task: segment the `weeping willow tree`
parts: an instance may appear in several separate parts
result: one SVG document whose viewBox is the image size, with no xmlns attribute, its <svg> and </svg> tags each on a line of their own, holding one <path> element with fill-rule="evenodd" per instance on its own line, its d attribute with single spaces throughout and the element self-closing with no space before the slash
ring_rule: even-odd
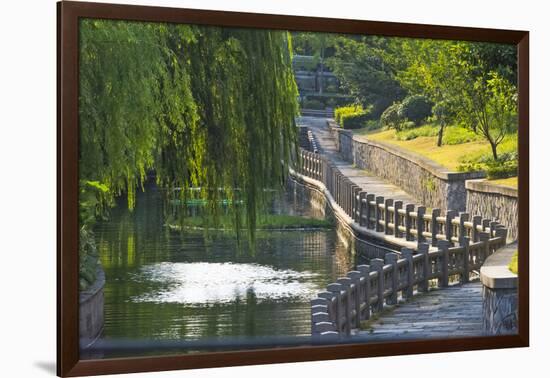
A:
<svg viewBox="0 0 550 378">
<path fill-rule="evenodd" d="M 185 199 L 192 194 L 206 200 L 207 210 L 214 222 L 220 210 L 220 197 L 230 199 L 236 227 L 244 223 L 250 239 L 254 238 L 257 211 L 266 203 L 266 188 L 280 188 L 295 142 L 294 118 L 298 112 L 297 99 L 298 93 L 291 67 L 291 41 L 288 33 L 283 31 L 243 29 L 85 19 L 80 22 L 80 80 L 79 117 L 80 144 L 79 171 L 81 186 L 81 221 L 84 228 L 94 217 L 101 216 L 117 196 L 126 194 L 130 210 L 135 206 L 136 191 L 141 190 L 148 174 L 154 173 L 158 185 Z"/>
</svg>

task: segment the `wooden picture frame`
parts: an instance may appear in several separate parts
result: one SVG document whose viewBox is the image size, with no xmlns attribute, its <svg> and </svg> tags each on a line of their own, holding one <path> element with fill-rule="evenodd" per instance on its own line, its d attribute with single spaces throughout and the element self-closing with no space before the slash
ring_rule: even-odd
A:
<svg viewBox="0 0 550 378">
<path fill-rule="evenodd" d="M 63 1 L 57 4 L 58 29 L 57 76 L 58 121 L 57 140 L 57 246 L 57 302 L 57 375 L 62 376 L 74 376 L 171 370 L 351 358 L 459 351 L 498 348 L 525 347 L 529 345 L 529 105 L 529 32 L 519 31 L 337 19 L 215 11 Z M 519 248 L 522 252 L 519 257 L 518 312 L 519 333 L 515 335 L 405 341 L 364 344 L 324 345 L 192 354 L 188 355 L 85 360 L 79 359 L 78 272 L 78 170 L 79 153 L 78 106 L 79 81 L 78 66 L 79 58 L 78 23 L 80 18 L 87 18 L 197 24 L 236 27 L 276 29 L 407 37 L 508 43 L 517 45 L 518 57 L 519 127 L 519 211 Z"/>
</svg>

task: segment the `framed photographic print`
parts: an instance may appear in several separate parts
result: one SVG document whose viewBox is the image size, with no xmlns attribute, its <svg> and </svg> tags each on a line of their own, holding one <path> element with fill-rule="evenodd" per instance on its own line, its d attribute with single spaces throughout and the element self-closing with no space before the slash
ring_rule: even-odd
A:
<svg viewBox="0 0 550 378">
<path fill-rule="evenodd" d="M 58 10 L 58 376 L 70 376 L 151 371 L 528 346 L 529 174 L 528 170 L 529 34 L 525 31 L 502 30 L 61 1 Z"/>
</svg>

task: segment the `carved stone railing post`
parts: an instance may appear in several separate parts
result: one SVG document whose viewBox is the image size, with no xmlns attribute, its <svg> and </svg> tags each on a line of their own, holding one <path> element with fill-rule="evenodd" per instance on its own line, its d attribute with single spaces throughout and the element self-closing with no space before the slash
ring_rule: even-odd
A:
<svg viewBox="0 0 550 378">
<path fill-rule="evenodd" d="M 408 248 L 401 248 L 401 254 L 407 262 L 407 288 L 403 292 L 403 297 L 407 299 L 411 299 L 413 295 L 414 279 L 414 273 L 413 254 L 413 250 Z"/>
<path fill-rule="evenodd" d="M 397 238 L 401 237 L 401 233 L 399 229 L 399 221 L 400 217 L 399 210 L 401 210 L 403 205 L 403 201 L 395 201 L 394 204 L 394 217 L 393 221 L 394 225 L 394 236 Z"/>
<path fill-rule="evenodd" d="M 393 305 L 397 304 L 398 292 L 398 272 L 397 261 L 399 257 L 397 253 L 388 253 L 384 256 L 385 258 L 385 264 L 392 264 L 392 275 L 391 273 L 392 281 L 392 293 L 387 299 L 386 303 L 389 305 Z"/>
<path fill-rule="evenodd" d="M 386 234 L 390 234 L 392 233 L 388 225 L 391 223 L 390 214 L 390 209 L 393 205 L 394 201 L 393 199 L 386 199 L 385 201 L 384 214 L 384 233 Z"/>
<path fill-rule="evenodd" d="M 453 230 L 453 226 L 452 221 L 456 215 L 456 211 L 452 210 L 448 210 L 446 211 L 445 232 L 445 236 L 446 240 L 452 243 Z"/>
<path fill-rule="evenodd" d="M 466 236 L 467 237 L 463 237 L 463 242 L 461 246 L 462 246 L 463 250 L 462 254 L 463 258 L 462 260 L 463 264 L 461 278 L 461 283 L 465 283 L 469 282 L 470 267 L 469 260 L 470 262 L 469 253 L 470 238 Z"/>
<path fill-rule="evenodd" d="M 352 280 L 348 277 L 342 277 L 337 280 L 337 283 L 341 285 L 344 293 L 344 298 L 345 298 L 344 302 L 345 320 L 346 334 L 349 334 L 351 330 L 354 325 L 352 317 L 352 313 L 354 309 L 354 299 L 352 293 Z"/>
<path fill-rule="evenodd" d="M 437 243 L 437 236 L 439 229 L 439 224 L 437 220 L 441 213 L 441 209 L 432 209 L 431 231 L 431 245 L 436 247 Z"/>
<path fill-rule="evenodd" d="M 438 249 L 442 252 L 441 259 L 441 276 L 438 280 L 438 287 L 447 287 L 449 280 L 448 268 L 449 260 L 449 250 L 450 242 L 446 240 L 440 240 L 437 245 Z"/>
<path fill-rule="evenodd" d="M 364 282 L 363 300 L 366 304 L 363 312 L 362 319 L 366 319 L 366 320 L 370 319 L 370 310 L 371 312 L 370 305 L 371 290 L 370 279 L 370 265 L 358 265 L 357 268 L 363 278 Z"/>
<path fill-rule="evenodd" d="M 359 205 L 360 203 L 359 212 L 359 225 L 361 226 L 365 226 L 366 224 L 365 219 L 364 219 L 366 215 L 366 200 L 367 192 L 363 191 L 362 190 L 359 194 Z"/>
<path fill-rule="evenodd" d="M 334 297 L 336 302 L 336 308 L 337 312 L 336 319 L 336 327 L 338 332 L 347 332 L 346 327 L 346 307 L 343 299 L 342 298 L 343 292 L 343 288 L 341 284 L 337 283 L 332 283 L 327 286 L 327 291 L 331 293 Z"/>
<path fill-rule="evenodd" d="M 373 202 L 375 198 L 374 194 L 367 194 L 366 201 L 367 199 L 366 216 L 366 227 L 369 228 L 376 228 L 371 226 L 371 219 L 373 216 L 373 210 L 371 207 L 371 202 Z"/>
<path fill-rule="evenodd" d="M 482 219 L 482 232 L 487 232 L 490 225 L 491 220 L 484 218 L 486 219 Z"/>
<path fill-rule="evenodd" d="M 424 230 L 424 215 L 426 211 L 426 207 L 424 206 L 418 206 L 417 209 L 416 227 L 417 231 L 417 240 L 419 244 L 424 242 L 427 240 L 426 239 L 423 234 Z"/>
<path fill-rule="evenodd" d="M 382 215 L 381 216 L 382 213 L 380 208 L 380 204 L 384 203 L 384 197 L 382 196 L 378 196 L 376 197 L 375 216 L 376 221 L 375 224 L 375 231 L 383 231 L 380 222 Z"/>
<path fill-rule="evenodd" d="M 466 229 L 464 224 L 469 218 L 469 213 L 462 212 L 464 213 L 460 213 L 459 218 L 458 238 L 458 240 L 459 245 L 460 245 L 464 244 L 463 243 L 462 239 L 466 236 Z"/>
<path fill-rule="evenodd" d="M 347 273 L 347 277 L 351 280 L 351 283 L 355 289 L 354 294 L 352 300 L 352 307 L 355 312 L 355 316 L 353 326 L 356 328 L 360 328 L 361 318 L 361 307 L 363 295 L 361 284 L 361 271 L 351 271 Z"/>
<path fill-rule="evenodd" d="M 362 223 L 361 222 L 361 188 L 357 185 L 356 184 L 353 190 L 353 220 L 358 223 Z"/>
<path fill-rule="evenodd" d="M 489 242 L 490 236 L 489 232 L 480 232 L 479 235 L 480 241 L 483 242 L 483 247 L 482 245 L 480 256 L 479 255 L 481 264 L 483 263 L 490 254 L 490 249 Z"/>
<path fill-rule="evenodd" d="M 405 216 L 404 220 L 405 226 L 405 239 L 408 241 L 412 240 L 411 229 L 412 221 L 410 213 L 414 211 L 414 204 L 406 204 L 405 209 Z"/>
<path fill-rule="evenodd" d="M 498 221 L 491 221 L 493 222 L 489 223 L 489 227 L 491 231 L 489 233 L 489 237 L 491 237 L 495 236 L 495 230 L 498 225 L 499 225 Z"/>
<path fill-rule="evenodd" d="M 418 254 L 423 255 L 422 271 L 423 269 L 422 278 L 422 282 L 418 284 L 418 291 L 423 292 L 427 292 L 429 288 L 429 280 L 431 272 L 431 268 L 429 254 L 429 244 L 423 243 L 418 246 L 417 250 Z"/>
<path fill-rule="evenodd" d="M 478 226 L 481 225 L 482 219 L 482 217 L 478 215 L 472 217 L 472 234 L 471 241 L 475 243 L 479 241 L 479 233 Z"/>
<path fill-rule="evenodd" d="M 506 245 L 507 236 L 508 232 L 508 229 L 503 226 L 502 227 L 498 227 L 495 231 L 495 236 L 501 238 L 501 243 L 500 247 Z"/>
<path fill-rule="evenodd" d="M 378 273 L 377 296 L 377 302 L 375 308 L 377 312 L 383 311 L 384 299 L 384 275 L 383 271 L 384 261 L 381 259 L 371 259 L 370 263 L 371 269 Z"/>
</svg>

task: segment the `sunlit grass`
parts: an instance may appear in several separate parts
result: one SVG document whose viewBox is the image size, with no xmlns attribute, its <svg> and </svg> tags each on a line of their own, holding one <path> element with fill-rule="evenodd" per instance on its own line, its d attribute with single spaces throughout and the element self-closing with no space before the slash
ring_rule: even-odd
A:
<svg viewBox="0 0 550 378">
<path fill-rule="evenodd" d="M 472 132 L 458 127 L 450 127 L 445 130 L 444 142 L 456 143 L 457 140 L 471 140 L 465 143 L 455 144 L 444 144 L 438 148 L 437 143 L 437 135 L 433 130 L 434 126 L 421 126 L 415 131 L 406 130 L 398 133 L 394 129 L 386 130 L 377 130 L 369 132 L 364 130 L 358 130 L 354 131 L 355 135 L 367 139 L 386 143 L 397 146 L 405 150 L 429 159 L 452 171 L 459 171 L 459 166 L 466 161 L 475 161 L 485 156 L 491 156 L 491 149 L 489 144 L 478 136 L 472 136 Z M 517 137 L 511 135 L 506 137 L 502 143 L 497 147 L 498 153 L 517 151 Z M 491 180 L 491 182 L 512 187 L 517 187 L 517 176 L 505 179 Z M 412 133 L 413 138 L 409 139 Z"/>
<path fill-rule="evenodd" d="M 490 181 L 490 182 L 498 185 L 509 186 L 507 187 L 517 188 L 518 186 L 518 177 L 510 177 L 510 178 L 491 180 Z"/>
</svg>

